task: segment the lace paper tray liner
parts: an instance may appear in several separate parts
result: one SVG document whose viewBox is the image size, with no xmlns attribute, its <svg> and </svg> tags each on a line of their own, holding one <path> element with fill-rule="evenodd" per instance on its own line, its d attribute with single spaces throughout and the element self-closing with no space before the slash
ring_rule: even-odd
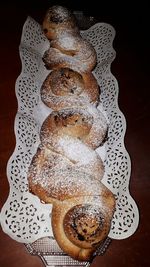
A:
<svg viewBox="0 0 150 267">
<path fill-rule="evenodd" d="M 7 175 L 10 186 L 9 196 L 1 211 L 1 225 L 3 229 L 9 236 L 17 241 L 28 244 L 27 246 L 34 254 L 36 249 L 29 244 L 38 244 L 38 249 L 37 254 L 44 253 L 41 243 L 45 244 L 49 244 L 49 240 L 54 240 L 52 231 L 50 225 L 50 217 L 51 205 L 47 204 L 42 204 L 37 197 L 29 193 L 27 179 L 27 170 L 39 144 L 39 132 L 42 122 L 51 111 L 40 101 L 40 88 L 49 71 L 45 67 L 42 60 L 42 56 L 45 50 L 49 47 L 49 43 L 41 31 L 41 26 L 32 18 L 28 17 L 24 25 L 19 49 L 22 65 L 22 70 L 16 82 L 16 95 L 18 102 L 18 110 L 16 115 L 14 129 L 15 129 L 16 143 L 15 149 L 7 164 Z M 111 25 L 104 23 L 97 23 L 89 29 L 81 32 L 82 36 L 91 42 L 97 51 L 98 63 L 93 73 L 96 77 L 101 88 L 101 103 L 98 107 L 106 114 L 109 121 L 109 126 L 108 139 L 104 146 L 97 150 L 104 162 L 105 166 L 105 174 L 102 182 L 115 194 L 117 203 L 108 239 L 123 239 L 132 235 L 137 228 L 139 220 L 139 215 L 137 206 L 129 191 L 129 184 L 131 168 L 130 159 L 124 145 L 124 137 L 126 129 L 126 123 L 125 118 L 118 106 L 118 84 L 116 79 L 111 72 L 111 64 L 117 54 L 113 48 L 113 42 L 115 35 L 115 30 Z M 67 256 L 67 261 L 60 265 L 71 265 Z M 76 264 L 73 260 L 73 265 L 82 265 L 77 262 Z M 45 248 L 46 254 L 50 251 Z"/>
</svg>

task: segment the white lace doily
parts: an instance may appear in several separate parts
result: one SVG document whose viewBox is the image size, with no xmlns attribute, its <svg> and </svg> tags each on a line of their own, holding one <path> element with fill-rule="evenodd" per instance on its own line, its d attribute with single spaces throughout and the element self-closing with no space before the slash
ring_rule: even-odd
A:
<svg viewBox="0 0 150 267">
<path fill-rule="evenodd" d="M 19 242 L 28 243 L 38 242 L 41 238 L 54 236 L 53 235 L 50 225 L 50 217 L 51 205 L 42 204 L 37 197 L 29 193 L 27 179 L 27 172 L 29 165 L 39 143 L 39 132 L 41 124 L 45 117 L 49 114 L 50 110 L 41 103 L 40 98 L 40 87 L 49 72 L 44 66 L 42 59 L 43 53 L 49 46 L 48 42 L 41 31 L 41 26 L 34 20 L 29 16 L 24 24 L 20 46 L 20 55 L 22 63 L 22 71 L 16 82 L 16 94 L 18 102 L 18 110 L 15 120 L 15 126 L 16 146 L 14 151 L 7 164 L 7 175 L 10 186 L 10 191 L 9 196 L 1 211 L 1 225 L 4 231 L 11 237 Z M 126 129 L 126 122 L 124 116 L 118 106 L 118 84 L 116 79 L 111 72 L 111 64 L 114 59 L 116 54 L 113 48 L 113 42 L 115 35 L 115 30 L 111 25 L 104 23 L 97 23 L 89 29 L 82 32 L 83 37 L 89 40 L 94 46 L 96 50 L 98 58 L 98 63 L 94 72 L 101 88 L 101 97 L 103 109 L 107 115 L 109 122 L 108 140 L 105 144 L 105 156 L 104 160 L 105 168 L 105 174 L 102 182 L 116 195 L 117 202 L 116 209 L 113 219 L 109 237 L 113 239 L 123 239 L 132 235 L 137 228 L 139 220 L 138 208 L 129 191 L 129 184 L 131 168 L 130 159 L 124 145 L 124 137 Z M 99 152 L 103 154 L 102 147 Z"/>
</svg>

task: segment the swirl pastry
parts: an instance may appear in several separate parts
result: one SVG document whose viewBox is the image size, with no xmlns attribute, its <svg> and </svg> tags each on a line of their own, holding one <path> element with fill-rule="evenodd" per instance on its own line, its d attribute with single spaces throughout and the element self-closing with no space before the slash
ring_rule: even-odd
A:
<svg viewBox="0 0 150 267">
<path fill-rule="evenodd" d="M 50 42 L 50 46 L 48 50 L 44 52 L 43 58 L 46 68 L 52 70 L 45 80 L 41 88 L 41 98 L 44 103 L 49 107 L 54 110 L 58 110 L 63 108 L 75 106 L 86 106 L 88 102 L 97 106 L 100 100 L 100 88 L 95 77 L 92 72 L 96 64 L 97 58 L 96 52 L 94 48 L 88 41 L 83 39 L 80 34 L 74 15 L 70 11 L 63 7 L 59 6 L 52 6 L 47 12 L 44 18 L 43 25 L 43 30 L 46 36 Z"/>
<path fill-rule="evenodd" d="M 67 29 L 68 31 L 72 32 L 72 31 L 77 34 L 80 34 L 75 17 L 72 13 L 71 11 L 64 7 L 59 5 L 54 5 L 49 8 L 46 13 L 43 21 L 43 25 L 42 25 L 44 33 L 48 40 L 51 40 L 56 39 L 59 34 L 63 31 Z"/>
<path fill-rule="evenodd" d="M 95 131 L 101 131 L 97 128 L 93 130 L 94 119 L 91 113 L 86 109 L 75 108 L 69 109 L 54 111 L 49 115 L 43 123 L 41 128 L 40 135 L 41 143 L 33 159 L 29 168 L 28 175 L 29 187 L 31 192 L 39 197 L 41 201 L 53 204 L 51 222 L 54 235 L 60 247 L 69 255 L 73 258 L 81 261 L 88 260 L 92 257 L 93 253 L 100 244 L 106 237 L 110 229 L 110 224 L 114 210 L 115 204 L 115 200 L 113 195 L 101 182 L 104 172 L 104 165 L 99 155 L 95 150 L 99 143 L 92 141 L 99 136 Z M 92 109 L 97 110 L 93 106 Z"/>
<path fill-rule="evenodd" d="M 41 86 L 41 99 L 52 111 L 43 122 L 40 131 L 40 143 L 29 167 L 27 178 L 28 178 L 30 192 L 38 196 L 41 201 L 52 204 L 52 208 L 51 223 L 55 239 L 62 250 L 76 260 L 85 261 L 92 259 L 93 255 L 97 248 L 106 238 L 110 230 L 111 222 L 115 208 L 115 198 L 113 194 L 101 181 L 105 171 L 103 162 L 96 149 L 105 142 L 108 128 L 108 123 L 106 117 L 97 108 L 100 98 L 100 90 L 97 81 L 92 72 L 96 63 L 96 52 L 92 45 L 82 38 L 74 17 L 70 11 L 63 7 L 59 6 L 53 6 L 47 12 L 44 18 L 43 25 L 43 30 L 50 43 L 50 48 L 44 53 L 43 60 L 47 68 L 51 70 Z"/>
<path fill-rule="evenodd" d="M 100 141 L 102 141 L 101 136 L 97 135 L 102 130 L 94 126 L 93 117 L 87 110 L 76 109 L 66 109 L 58 112 L 52 112 L 46 119 L 43 124 L 41 128 L 40 135 L 41 143 L 49 150 L 54 152 L 64 158 L 70 161 L 74 169 L 82 170 L 83 171 L 92 174 L 94 170 L 95 176 L 99 179 L 103 178 L 104 171 L 104 167 L 101 159 L 97 152 L 93 149 L 99 145 Z"/>
<path fill-rule="evenodd" d="M 63 169 L 56 168 L 50 171 L 46 161 L 40 157 L 34 161 L 34 159 L 29 171 L 28 177 L 29 181 L 30 191 L 38 196 L 44 202 L 53 204 L 51 221 L 54 235 L 59 245 L 63 250 L 65 252 L 73 258 L 82 261 L 88 260 L 92 257 L 93 253 L 103 240 L 105 239 L 109 232 L 110 228 L 110 224 L 115 206 L 115 202 L 113 194 L 97 179 L 93 176 L 83 172 L 80 172 L 71 168 Z"/>
<path fill-rule="evenodd" d="M 53 111 L 46 119 L 43 124 L 41 128 L 41 134 L 40 132 L 42 142 L 53 143 L 57 138 L 57 136 L 62 136 L 66 135 L 71 136 L 82 141 L 83 143 L 87 145 L 93 149 L 95 149 L 101 145 L 105 138 L 107 133 L 108 125 L 107 121 L 104 115 L 93 106 L 89 104 L 87 107 L 81 108 L 78 107 L 74 108 L 70 108 L 62 109 L 58 111 Z M 55 139 L 54 137 L 55 134 Z"/>
<path fill-rule="evenodd" d="M 44 19 L 43 24 L 43 30 L 46 36 L 50 41 L 50 48 L 44 53 L 43 60 L 47 69 L 69 68 L 80 73 L 89 72 L 93 70 L 96 64 L 97 57 L 96 52 L 92 45 L 81 37 L 80 33 L 77 26 L 76 21 L 72 13 L 63 7 L 57 6 L 52 6 L 47 12 Z"/>
<path fill-rule="evenodd" d="M 46 78 L 41 88 L 41 100 L 49 107 L 54 110 L 57 110 L 62 109 L 67 107 L 80 106 L 85 106 L 89 103 L 93 104 L 96 106 L 99 102 L 100 89 L 98 85 L 97 81 L 93 74 L 91 72 L 82 74 L 82 75 L 77 72 L 72 70 L 73 69 L 65 68 L 61 68 L 57 70 L 53 70 Z"/>
<path fill-rule="evenodd" d="M 80 261 L 91 260 L 93 254 L 100 245 L 105 239 L 109 232 L 110 228 L 110 224 L 114 210 L 115 204 L 114 199 L 111 192 L 100 184 L 97 184 L 98 188 L 100 189 L 98 195 L 94 194 L 92 195 L 84 195 L 62 201 L 55 205 L 52 211 L 52 224 L 54 235 L 60 247 L 69 255 L 73 258 Z M 86 185 L 86 178 L 85 183 Z"/>
</svg>

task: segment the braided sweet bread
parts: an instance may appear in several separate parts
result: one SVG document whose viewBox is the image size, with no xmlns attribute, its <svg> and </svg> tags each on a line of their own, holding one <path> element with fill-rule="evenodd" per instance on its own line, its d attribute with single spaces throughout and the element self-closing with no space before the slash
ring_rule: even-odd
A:
<svg viewBox="0 0 150 267">
<path fill-rule="evenodd" d="M 74 15 L 70 11 L 63 7 L 59 6 L 54 6 L 49 8 L 45 16 L 43 23 L 43 30 L 46 36 L 50 41 L 50 48 L 44 53 L 43 60 L 47 68 L 52 69 L 65 68 L 67 67 L 71 69 L 80 73 L 87 72 L 91 71 L 95 66 L 97 57 L 96 52 L 92 45 L 81 37 Z"/>
<path fill-rule="evenodd" d="M 41 88 L 41 99 L 47 106 L 53 110 L 44 121 L 41 127 L 40 134 L 40 144 L 33 158 L 28 171 L 28 179 L 30 192 L 38 196 L 41 201 L 53 204 L 52 208 L 51 223 L 55 239 L 62 250 L 73 258 L 80 261 L 86 261 L 92 259 L 94 253 L 107 236 L 109 232 L 112 218 L 115 208 L 115 198 L 111 191 L 105 186 L 101 182 L 105 171 L 103 162 L 96 149 L 105 142 L 108 128 L 108 123 L 106 117 L 97 108 L 100 98 L 100 89 L 96 79 L 93 74 L 92 71 L 96 63 L 96 53 L 92 45 L 82 38 L 72 13 L 65 8 L 60 6 L 53 6 L 46 13 L 43 23 L 43 30 L 46 36 L 50 41 L 50 47 L 44 54 L 43 58 L 46 68 L 51 69 Z"/>
<path fill-rule="evenodd" d="M 90 103 L 96 106 L 99 102 L 100 89 L 97 83 L 97 81 L 93 74 L 90 72 L 81 74 L 68 68 L 59 68 L 61 69 L 54 70 L 47 76 L 41 88 L 41 98 L 42 100 L 45 104 L 46 105 L 54 110 L 57 110 L 62 109 L 67 107 L 80 106 L 86 106 Z"/>
<path fill-rule="evenodd" d="M 43 30 L 46 36 L 50 41 L 50 48 L 44 53 L 43 58 L 46 68 L 52 70 L 52 73 L 50 73 L 43 84 L 41 91 L 41 97 L 43 102 L 48 106 L 55 110 L 68 106 L 77 105 L 87 105 L 87 102 L 98 104 L 99 100 L 100 93 L 100 89 L 96 79 L 91 71 L 93 70 L 96 64 L 97 58 L 96 52 L 92 45 L 81 37 L 75 18 L 72 13 L 65 8 L 60 6 L 52 6 L 47 12 L 44 19 L 43 24 Z"/>
<path fill-rule="evenodd" d="M 101 182 L 92 175 L 76 170 L 73 166 L 63 169 L 63 163 L 61 163 L 61 169 L 54 166 L 50 172 L 52 158 L 48 159 L 49 150 L 43 148 L 42 152 L 46 157 L 41 156 L 41 154 L 37 155 L 33 160 L 32 164 L 29 171 L 29 183 L 31 192 L 39 196 L 42 202 L 53 204 L 51 219 L 52 227 L 55 238 L 62 249 L 65 252 L 73 258 L 80 261 L 86 261 L 91 259 L 94 252 L 108 234 L 110 229 L 110 225 L 115 206 L 114 196 Z"/>
<path fill-rule="evenodd" d="M 51 142 L 51 138 L 56 140 L 58 135 L 62 136 L 66 135 L 71 136 L 80 140 L 85 144 L 94 149 L 98 148 L 104 140 L 107 132 L 108 126 L 107 120 L 104 115 L 93 106 L 89 105 L 89 106 L 82 108 L 76 107 L 72 108 L 68 108 L 57 111 L 53 111 L 46 119 L 43 123 L 41 130 L 41 136 L 42 142 Z M 54 137 L 55 134 L 55 139 Z"/>
</svg>

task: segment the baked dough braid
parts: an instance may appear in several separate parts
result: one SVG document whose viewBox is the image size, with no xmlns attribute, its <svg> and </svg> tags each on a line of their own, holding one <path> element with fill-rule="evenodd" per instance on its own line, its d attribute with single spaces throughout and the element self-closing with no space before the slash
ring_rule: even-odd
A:
<svg viewBox="0 0 150 267">
<path fill-rule="evenodd" d="M 41 201 L 53 204 L 52 213 L 52 218 L 51 222 L 54 235 L 60 247 L 69 255 L 73 258 L 81 261 L 90 259 L 93 253 L 100 244 L 107 236 L 110 228 L 110 224 L 114 208 L 115 202 L 113 194 L 100 182 L 104 174 L 104 165 L 99 155 L 95 150 L 100 142 L 98 136 L 102 140 L 98 133 L 102 131 L 102 124 L 98 123 L 95 129 L 95 119 L 92 113 L 85 109 L 78 108 L 74 109 L 70 108 L 58 111 L 53 111 L 45 120 L 42 125 L 40 133 L 41 143 L 33 159 L 29 168 L 28 175 L 29 187 L 31 192 L 39 197 Z M 96 113 L 97 117 L 97 109 L 92 107 Z M 108 125 L 104 121 L 104 126 Z"/>
<path fill-rule="evenodd" d="M 80 261 L 91 260 L 93 254 L 100 245 L 105 239 L 108 234 L 110 229 L 110 225 L 115 205 L 114 199 L 112 193 L 101 183 L 97 181 L 97 184 L 95 181 L 95 186 L 99 187 L 99 192 L 93 192 L 92 196 L 84 191 L 85 195 L 70 198 L 60 202 L 54 205 L 52 213 L 52 222 L 54 235 L 57 241 L 59 240 L 58 244 L 65 252 L 73 258 Z M 89 177 L 86 175 L 84 182 L 86 184 Z M 91 180 L 89 185 L 91 187 Z M 82 172 L 82 178 L 84 175 Z M 81 186 L 80 182 L 78 186 Z M 83 186 L 81 189 L 84 190 Z M 92 180 L 92 177 L 89 178 Z"/>
<path fill-rule="evenodd" d="M 43 58 L 46 68 L 52 70 L 52 73 L 50 73 L 43 84 L 41 91 L 41 96 L 42 100 L 46 105 L 55 110 L 68 106 L 77 105 L 86 105 L 87 101 L 92 103 L 98 104 L 99 102 L 100 89 L 96 79 L 91 71 L 93 70 L 96 64 L 97 58 L 96 52 L 93 46 L 86 40 L 82 38 L 78 29 L 75 18 L 68 10 L 62 7 L 58 6 L 52 6 L 47 12 L 44 19 L 43 24 L 43 30 L 46 36 L 50 41 L 50 46 L 48 50 L 44 52 Z"/>
<path fill-rule="evenodd" d="M 41 127 L 41 136 L 42 142 L 47 142 L 51 143 L 57 140 L 57 136 L 63 136 L 67 135 L 71 137 L 75 138 L 81 141 L 93 149 L 97 148 L 102 144 L 104 140 L 107 135 L 108 125 L 107 121 L 104 115 L 92 105 L 87 106 L 82 108 L 78 107 L 62 109 L 58 111 L 54 111 L 46 118 Z M 52 137 L 55 135 L 55 138 Z"/>
<path fill-rule="evenodd" d="M 108 123 L 103 113 L 96 108 L 100 100 L 100 89 L 92 71 L 96 63 L 96 53 L 92 45 L 82 38 L 72 13 L 65 8 L 60 6 L 53 6 L 47 12 L 43 22 L 43 29 L 46 36 L 50 41 L 50 48 L 44 53 L 43 60 L 47 68 L 51 71 L 43 83 L 41 90 L 41 99 L 47 106 L 53 110 L 47 117 L 43 123 L 40 130 L 40 143 L 29 167 L 28 174 L 29 189 L 31 193 L 37 195 L 42 202 L 51 203 L 52 207 L 51 223 L 55 239 L 62 250 L 76 260 L 83 261 L 91 260 L 95 251 L 108 235 L 111 226 L 111 222 L 115 207 L 115 198 L 111 191 L 101 182 L 105 171 L 103 162 L 96 149 L 105 142 L 108 128 Z"/>
<path fill-rule="evenodd" d="M 80 73 L 92 71 L 95 66 L 97 57 L 96 52 L 92 45 L 81 37 L 80 32 L 77 26 L 75 18 L 73 14 L 65 8 L 58 6 L 52 6 L 47 12 L 44 19 L 43 24 L 43 30 L 46 36 L 50 41 L 50 48 L 44 53 L 43 60 L 45 64 L 48 69 L 69 68 Z"/>
<path fill-rule="evenodd" d="M 70 166 L 70 168 L 60 169 L 56 165 L 50 172 L 51 164 L 51 160 L 47 165 L 47 158 L 44 158 L 40 155 L 34 158 L 29 170 L 29 175 L 28 175 L 30 190 L 33 194 L 37 195 L 44 202 L 53 204 L 51 220 L 53 232 L 58 244 L 62 249 L 65 252 L 73 258 L 77 260 L 84 261 L 90 260 L 95 250 L 104 240 L 108 234 L 110 229 L 110 225 L 115 206 L 115 202 L 113 194 L 94 176 L 77 170 Z M 47 153 L 45 149 L 41 152 Z"/>
<path fill-rule="evenodd" d="M 71 35 L 70 34 L 69 32 L 68 36 L 66 31 L 65 34 L 60 34 L 59 38 L 57 40 L 51 41 L 51 47 L 44 53 L 43 60 L 47 69 L 55 69 L 68 67 L 69 68 L 80 73 L 84 73 L 92 71 L 94 69 L 96 62 L 96 55 L 92 46 L 80 37 Z M 63 42 L 60 41 L 62 40 Z"/>
<path fill-rule="evenodd" d="M 42 85 L 41 90 L 41 99 L 45 104 L 47 106 L 54 110 L 57 110 L 62 109 L 67 107 L 80 106 L 85 106 L 89 103 L 90 103 L 96 106 L 99 102 L 100 89 L 98 85 L 97 81 L 92 72 L 80 74 L 79 73 L 68 68 L 59 68 L 61 69 L 54 70 L 48 75 Z"/>
</svg>

